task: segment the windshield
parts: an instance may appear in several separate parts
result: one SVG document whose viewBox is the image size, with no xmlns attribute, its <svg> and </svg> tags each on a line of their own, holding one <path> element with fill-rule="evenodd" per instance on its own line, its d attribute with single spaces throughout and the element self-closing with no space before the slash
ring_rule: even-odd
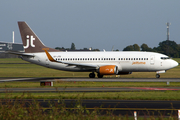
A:
<svg viewBox="0 0 180 120">
<path fill-rule="evenodd" d="M 171 59 L 168 57 L 161 57 L 161 59 L 166 60 L 167 59 Z"/>
</svg>

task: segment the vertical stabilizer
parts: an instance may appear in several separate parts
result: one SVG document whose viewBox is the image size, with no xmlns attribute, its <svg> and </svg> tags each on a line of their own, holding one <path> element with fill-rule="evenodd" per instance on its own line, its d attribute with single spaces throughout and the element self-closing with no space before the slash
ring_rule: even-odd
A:
<svg viewBox="0 0 180 120">
<path fill-rule="evenodd" d="M 58 50 L 46 47 L 37 36 L 26 23 L 27 22 L 18 22 L 20 32 L 23 44 L 24 49 L 26 53 L 33 53 L 40 52 L 44 52 L 43 48 L 44 49 L 45 48 L 50 50 L 47 51 L 51 52 L 54 51 L 58 51 Z"/>
</svg>

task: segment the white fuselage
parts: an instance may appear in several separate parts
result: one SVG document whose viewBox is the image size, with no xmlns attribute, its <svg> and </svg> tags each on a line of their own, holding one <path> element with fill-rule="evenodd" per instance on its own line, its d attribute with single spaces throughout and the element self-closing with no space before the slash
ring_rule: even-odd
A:
<svg viewBox="0 0 180 120">
<path fill-rule="evenodd" d="M 177 62 L 173 60 L 168 58 L 168 56 L 159 53 L 149 52 L 134 52 L 132 51 L 128 52 L 122 51 L 124 52 L 114 52 L 116 51 L 105 52 L 101 51 L 103 52 L 50 52 L 51 55 L 55 60 L 65 62 L 61 63 L 53 62 L 49 61 L 45 52 L 35 53 L 33 53 L 35 57 L 29 57 L 23 56 L 23 60 L 25 60 L 33 63 L 36 64 L 50 68 L 61 70 L 70 71 L 93 71 L 92 69 L 88 68 L 84 68 L 78 67 L 74 65 L 70 65 L 64 64 L 64 63 L 68 63 L 85 64 L 91 66 L 97 66 L 97 68 L 101 66 L 110 65 L 114 65 L 118 66 L 118 71 L 127 72 L 151 72 L 156 71 L 154 72 L 160 71 L 167 70 L 177 66 L 178 64 Z"/>
</svg>

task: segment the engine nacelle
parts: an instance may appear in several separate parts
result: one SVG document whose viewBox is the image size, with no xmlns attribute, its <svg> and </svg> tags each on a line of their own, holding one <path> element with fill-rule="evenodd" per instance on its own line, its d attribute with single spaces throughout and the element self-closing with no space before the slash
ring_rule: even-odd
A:
<svg viewBox="0 0 180 120">
<path fill-rule="evenodd" d="M 111 75 L 118 74 L 118 67 L 115 65 L 107 65 L 105 66 L 101 66 L 98 71 L 99 74 L 102 75 Z"/>
</svg>

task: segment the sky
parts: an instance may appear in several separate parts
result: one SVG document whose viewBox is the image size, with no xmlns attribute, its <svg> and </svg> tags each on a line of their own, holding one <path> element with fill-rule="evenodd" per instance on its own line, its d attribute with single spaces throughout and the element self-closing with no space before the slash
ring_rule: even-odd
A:
<svg viewBox="0 0 180 120">
<path fill-rule="evenodd" d="M 157 47 L 159 43 L 167 39 L 166 33 L 167 29 L 166 26 L 166 22 L 170 22 L 170 40 L 174 41 L 178 44 L 180 44 L 180 0 L 0 0 L 0 41 L 11 42 L 12 40 L 12 31 L 16 32 L 15 33 L 15 43 L 22 43 L 17 22 L 18 21 L 25 21 L 32 29 L 45 45 L 52 48 L 61 47 L 70 48 L 72 43 L 74 43 L 77 49 L 87 48 L 91 47 L 95 49 L 97 48 L 101 50 L 104 49 L 108 51 L 112 49 L 113 46 L 116 51 L 116 49 L 123 50 L 126 46 L 136 44 L 140 46 L 144 43 L 152 48 Z"/>
</svg>

